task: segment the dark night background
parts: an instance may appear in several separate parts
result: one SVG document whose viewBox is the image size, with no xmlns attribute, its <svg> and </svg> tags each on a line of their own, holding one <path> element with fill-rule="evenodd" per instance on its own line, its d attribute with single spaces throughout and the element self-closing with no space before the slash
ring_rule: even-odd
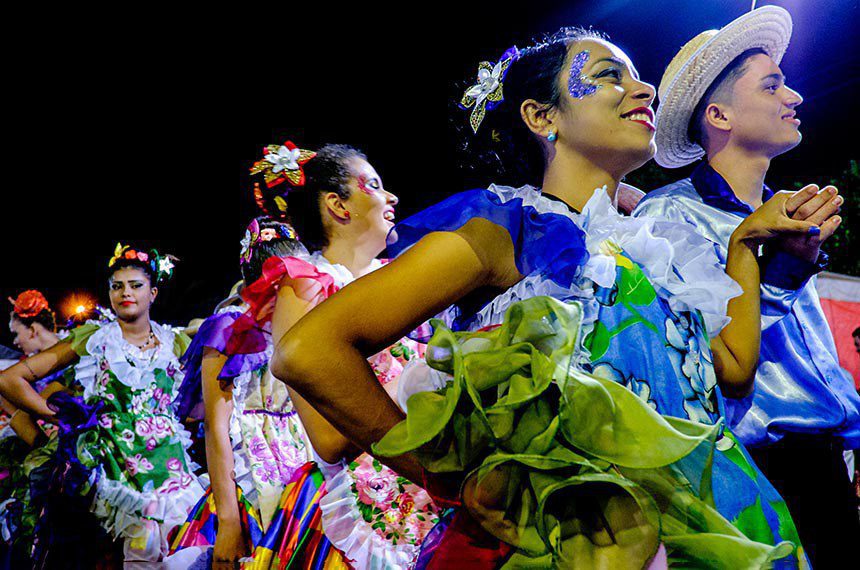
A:
<svg viewBox="0 0 860 570">
<path fill-rule="evenodd" d="M 53 306 L 74 291 L 90 292 L 106 303 L 106 264 L 118 239 L 179 256 L 175 277 L 155 304 L 154 319 L 176 325 L 207 315 L 238 278 L 238 243 L 254 210 L 246 171 L 264 145 L 291 139 L 305 149 L 327 142 L 345 142 L 361 147 L 382 175 L 386 188 L 401 196 L 398 218 L 481 181 L 465 179 L 455 163 L 448 106 L 474 78 L 479 60 L 495 60 L 509 45 L 527 46 L 531 37 L 567 25 L 593 25 L 629 53 L 644 80 L 658 85 L 664 67 L 682 44 L 705 29 L 721 27 L 749 9 L 750 0 L 551 2 L 532 0 L 521 4 L 480 2 L 396 4 L 394 8 L 346 10 L 323 2 L 313 12 L 260 3 L 252 14 L 218 12 L 212 7 L 190 14 L 77 12 L 57 15 L 56 22 L 27 25 L 25 36 L 7 56 L 5 121 L 6 144 L 0 230 L 0 295 L 4 298 L 31 287 L 44 291 Z M 760 3 L 785 6 L 794 17 L 794 34 L 782 67 L 790 85 L 806 98 L 798 113 L 804 138 L 802 145 L 773 162 L 768 181 L 772 187 L 791 188 L 795 183 L 824 182 L 848 170 L 851 159 L 859 160 L 860 0 L 786 0 Z M 649 181 L 685 177 L 688 168 L 664 174 L 652 166 L 630 180 L 650 190 Z M 860 232 L 860 219 L 845 220 L 849 232 Z M 0 342 L 11 342 L 4 325 Z M 860 205 L 860 183 L 853 198 Z"/>
</svg>

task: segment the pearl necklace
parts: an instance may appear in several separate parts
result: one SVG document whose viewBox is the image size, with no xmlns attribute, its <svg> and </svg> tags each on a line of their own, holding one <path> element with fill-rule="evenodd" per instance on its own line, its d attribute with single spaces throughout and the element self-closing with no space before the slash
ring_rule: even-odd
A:
<svg viewBox="0 0 860 570">
<path fill-rule="evenodd" d="M 143 352 L 149 345 L 154 345 L 155 341 L 155 336 L 151 327 L 150 330 L 149 335 L 145 342 L 140 345 L 133 345 L 137 348 Z"/>
</svg>

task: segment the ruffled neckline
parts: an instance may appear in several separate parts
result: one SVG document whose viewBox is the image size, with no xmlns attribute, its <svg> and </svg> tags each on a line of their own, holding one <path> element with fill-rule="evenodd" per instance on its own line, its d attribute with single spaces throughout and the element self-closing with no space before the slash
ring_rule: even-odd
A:
<svg viewBox="0 0 860 570">
<path fill-rule="evenodd" d="M 586 246 L 589 256 L 583 268 L 583 276 L 602 287 L 613 287 L 616 275 L 616 254 L 622 251 L 638 264 L 658 293 L 674 311 L 699 311 L 703 314 L 710 336 L 715 336 L 730 320 L 727 314 L 728 301 L 742 293 L 740 286 L 725 273 L 715 253 L 713 244 L 685 224 L 657 220 L 645 217 L 631 217 L 618 212 L 604 187 L 596 188 L 579 215 L 562 201 L 545 197 L 537 188 L 528 185 L 518 188 L 490 184 L 488 189 L 505 202 L 515 199 L 521 199 L 523 207 L 530 207 L 542 214 L 556 214 L 568 218 L 585 233 Z M 575 282 L 571 287 L 572 292 L 581 297 L 583 292 Z M 536 276 L 527 276 L 529 289 L 534 289 Z M 496 315 L 506 307 L 497 307 L 489 310 Z M 508 304 L 516 300 L 518 295 L 509 295 Z"/>
<path fill-rule="evenodd" d="M 182 376 L 179 367 L 178 359 L 174 352 L 175 331 L 151 321 L 152 330 L 159 342 L 158 346 L 152 350 L 143 351 L 124 339 L 119 323 L 115 321 L 100 327 L 87 341 L 86 348 L 89 358 L 82 358 L 76 368 L 76 380 L 83 386 L 85 400 L 96 393 L 95 384 L 99 370 L 97 361 L 104 359 L 119 382 L 133 390 L 142 390 L 155 380 L 154 372 L 158 369 L 166 370 L 170 366 L 176 368 L 174 390 L 181 382 Z"/>
</svg>

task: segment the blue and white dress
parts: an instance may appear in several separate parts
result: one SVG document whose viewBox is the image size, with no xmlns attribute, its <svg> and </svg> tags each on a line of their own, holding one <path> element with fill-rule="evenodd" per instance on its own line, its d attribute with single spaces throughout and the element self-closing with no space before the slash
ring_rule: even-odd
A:
<svg viewBox="0 0 860 570">
<path fill-rule="evenodd" d="M 580 213 L 528 186 L 517 188 L 495 186 L 460 193 L 398 224 L 395 241 L 388 246 L 392 256 L 403 252 L 426 234 L 437 231 L 455 231 L 473 218 L 483 218 L 506 229 L 512 239 L 517 268 L 525 278 L 496 297 L 449 308 L 445 320 L 453 331 L 480 331 L 502 323 L 511 305 L 540 296 L 582 304 L 581 328 L 574 360 L 578 369 L 623 385 L 660 414 L 718 428 L 710 478 L 713 506 L 751 541 L 772 545 L 787 541 L 797 546 L 794 554 L 777 562 L 780 567 L 793 567 L 806 562 L 793 523 L 784 501 L 755 465 L 742 445 L 722 423 L 725 403 L 715 376 L 710 341 L 729 321 L 726 312 L 728 301 L 742 290 L 721 268 L 712 244 L 681 224 L 624 216 L 617 212 L 605 190 L 598 188 Z M 413 393 L 424 390 L 443 390 L 452 378 L 425 365 L 406 369 L 402 378 L 399 399 L 404 406 Z M 688 480 L 693 493 L 705 492 L 705 481 Z"/>
</svg>

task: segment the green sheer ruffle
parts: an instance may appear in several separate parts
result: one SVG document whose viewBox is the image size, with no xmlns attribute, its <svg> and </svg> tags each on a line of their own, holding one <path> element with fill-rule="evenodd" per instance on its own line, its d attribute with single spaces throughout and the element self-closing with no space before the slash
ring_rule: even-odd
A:
<svg viewBox="0 0 860 570">
<path fill-rule="evenodd" d="M 93 323 L 87 323 L 71 330 L 66 338 L 61 341 L 70 344 L 73 351 L 80 357 L 87 356 L 88 352 L 86 348 L 87 343 L 94 333 L 101 329 L 100 325 Z"/>
<path fill-rule="evenodd" d="M 462 474 L 461 498 L 464 506 L 486 531 L 517 548 L 505 567 L 564 567 L 625 568 L 645 566 L 663 542 L 667 549 L 670 566 L 687 567 L 766 568 L 774 560 L 791 555 L 795 547 L 788 541 L 775 546 L 751 541 L 716 511 L 710 489 L 710 473 L 719 427 L 662 416 L 620 384 L 582 372 L 573 366 L 583 309 L 577 303 L 566 304 L 549 297 L 536 297 L 511 305 L 501 326 L 491 331 L 454 333 L 438 320 L 433 322 L 435 333 L 425 354 L 428 365 L 451 376 L 443 389 L 411 395 L 406 418 L 372 447 L 376 456 L 393 456 L 413 452 L 430 473 Z"/>
</svg>

